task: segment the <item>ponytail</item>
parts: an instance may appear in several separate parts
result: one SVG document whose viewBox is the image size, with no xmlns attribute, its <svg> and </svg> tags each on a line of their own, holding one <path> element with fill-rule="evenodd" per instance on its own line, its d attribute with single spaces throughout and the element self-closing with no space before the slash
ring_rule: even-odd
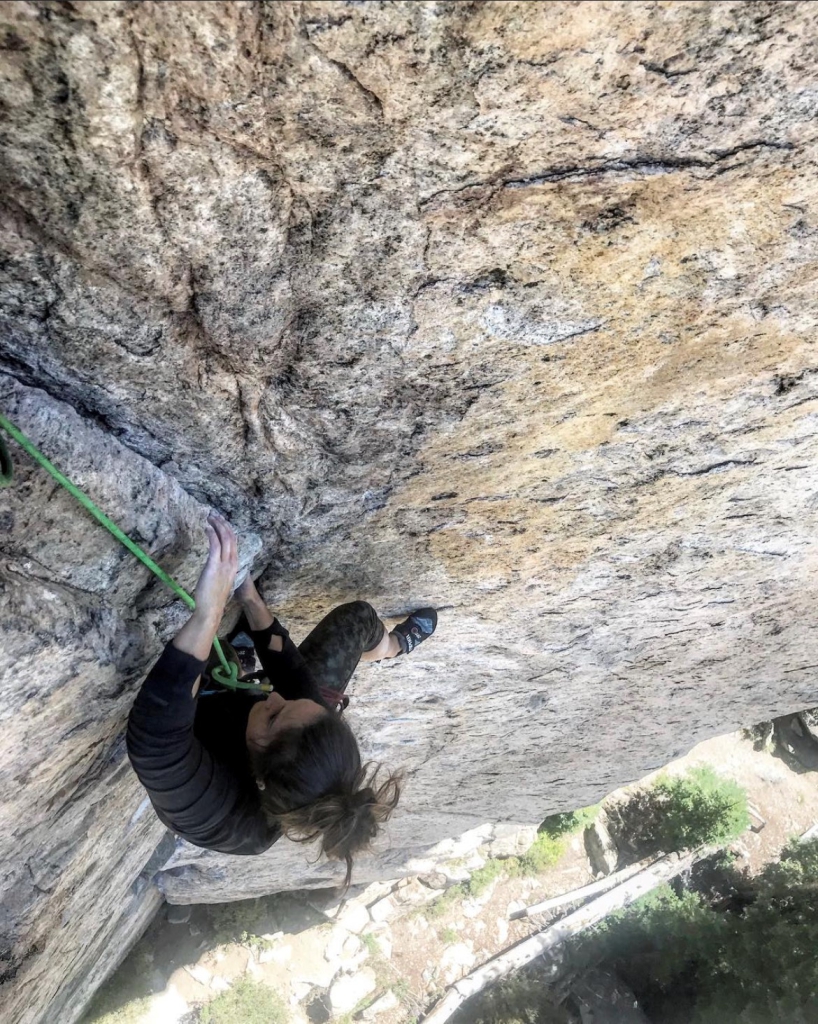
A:
<svg viewBox="0 0 818 1024">
<path fill-rule="evenodd" d="M 320 841 L 322 853 L 329 858 L 344 861 L 346 865 L 344 890 L 350 886 L 354 855 L 367 849 L 377 834 L 379 825 L 388 819 L 398 802 L 401 785 L 400 775 L 391 773 L 381 779 L 382 765 L 362 765 L 357 742 L 346 721 L 332 713 L 303 728 L 286 730 L 267 751 L 252 756 L 256 778 L 265 785 L 260 794 L 263 809 L 271 824 L 277 824 L 289 838 L 299 842 Z"/>
</svg>

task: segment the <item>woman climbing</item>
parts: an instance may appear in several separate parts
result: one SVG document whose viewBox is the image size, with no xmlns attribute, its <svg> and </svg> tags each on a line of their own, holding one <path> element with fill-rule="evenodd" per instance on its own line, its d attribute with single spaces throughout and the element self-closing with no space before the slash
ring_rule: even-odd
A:
<svg viewBox="0 0 818 1024">
<path fill-rule="evenodd" d="M 250 635 L 265 675 L 275 690 L 267 697 L 227 689 L 199 698 L 200 684 L 237 570 L 237 544 L 234 532 L 222 517 L 211 515 L 208 520 L 209 555 L 195 590 L 196 607 L 187 623 L 166 648 L 144 681 L 128 718 L 127 743 L 130 760 L 161 821 L 194 845 L 229 853 L 249 855 L 264 852 L 283 834 L 299 841 L 320 840 L 323 854 L 346 862 L 346 886 L 350 881 L 353 854 L 366 848 L 399 800 L 399 776 L 380 778 L 380 767 L 363 766 L 356 738 L 336 708 L 344 703 L 343 692 L 359 660 L 374 661 L 406 654 L 435 631 L 436 615 L 432 609 L 420 609 L 389 633 L 371 606 L 361 601 L 343 605 L 329 613 L 298 648 L 264 603 L 249 575 L 235 593 L 244 610 L 237 630 Z"/>
</svg>

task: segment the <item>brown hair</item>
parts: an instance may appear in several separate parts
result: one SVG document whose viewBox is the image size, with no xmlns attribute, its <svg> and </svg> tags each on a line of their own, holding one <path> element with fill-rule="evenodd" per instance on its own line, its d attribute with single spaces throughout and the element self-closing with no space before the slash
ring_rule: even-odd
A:
<svg viewBox="0 0 818 1024">
<path fill-rule="evenodd" d="M 383 781 L 378 781 L 383 766 L 371 764 L 362 765 L 357 740 L 345 720 L 332 711 L 305 727 L 288 729 L 264 752 L 251 755 L 256 778 L 265 785 L 260 794 L 262 807 L 269 821 L 280 826 L 284 834 L 295 841 L 308 842 L 320 839 L 323 855 L 346 862 L 345 890 L 350 885 L 354 854 L 366 849 L 377 834 L 378 826 L 390 816 L 400 797 L 401 776 L 390 772 Z"/>
</svg>

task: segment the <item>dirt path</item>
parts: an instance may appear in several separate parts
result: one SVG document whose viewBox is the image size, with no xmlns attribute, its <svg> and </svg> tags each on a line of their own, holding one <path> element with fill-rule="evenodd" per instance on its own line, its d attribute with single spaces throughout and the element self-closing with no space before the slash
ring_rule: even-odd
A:
<svg viewBox="0 0 818 1024">
<path fill-rule="evenodd" d="M 111 981 L 85 1024 L 187 1024 L 196 1020 L 195 1006 L 210 1001 L 244 975 L 274 988 L 288 1006 L 292 1024 L 317 1024 L 330 1018 L 325 1004 L 334 1003 L 338 1020 L 370 1004 L 365 1018 L 384 1024 L 407 1024 L 417 1019 L 449 984 L 499 951 L 537 930 L 534 921 L 508 919 L 514 910 L 583 885 L 592 879 L 581 833 L 567 838 L 563 854 L 545 871 L 533 877 L 507 875 L 497 860 L 487 861 L 486 850 L 463 838 L 464 856 L 441 864 L 439 875 L 378 884 L 336 909 L 323 894 L 289 894 L 216 907 L 194 907 L 189 922 L 173 925 L 160 915 Z M 783 843 L 818 821 L 818 775 L 793 772 L 779 759 L 756 749 L 738 733 L 706 741 L 662 771 L 680 773 L 705 763 L 741 784 L 766 824 L 760 832 L 746 832 L 737 845 L 740 856 L 753 872 L 778 855 Z M 442 899 L 443 886 L 471 879 L 486 881 L 477 895 L 452 888 Z M 636 785 L 642 785 L 659 773 L 652 773 Z"/>
</svg>

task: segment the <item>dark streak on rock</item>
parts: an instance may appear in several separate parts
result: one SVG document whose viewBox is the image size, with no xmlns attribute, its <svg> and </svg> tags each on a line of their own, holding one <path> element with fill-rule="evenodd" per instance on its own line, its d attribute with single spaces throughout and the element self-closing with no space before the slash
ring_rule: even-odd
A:
<svg viewBox="0 0 818 1024">
<path fill-rule="evenodd" d="M 793 143 L 775 140 L 753 140 L 725 150 L 711 150 L 706 157 L 693 157 L 665 155 L 649 156 L 639 156 L 629 159 L 601 159 L 597 162 L 585 165 L 567 165 L 551 168 L 529 176 L 485 181 L 471 182 L 456 188 L 439 190 L 420 202 L 424 208 L 442 195 L 456 195 L 470 189 L 490 190 L 489 198 L 493 198 L 501 189 L 518 189 L 571 180 L 634 172 L 646 176 L 675 173 L 681 170 L 701 169 L 718 171 L 718 163 L 742 152 L 764 148 L 790 151 L 796 148 Z"/>
<path fill-rule="evenodd" d="M 688 75 L 693 73 L 698 69 L 692 68 L 673 70 L 663 65 L 648 61 L 641 61 L 640 64 L 647 70 L 670 80 Z"/>
</svg>

